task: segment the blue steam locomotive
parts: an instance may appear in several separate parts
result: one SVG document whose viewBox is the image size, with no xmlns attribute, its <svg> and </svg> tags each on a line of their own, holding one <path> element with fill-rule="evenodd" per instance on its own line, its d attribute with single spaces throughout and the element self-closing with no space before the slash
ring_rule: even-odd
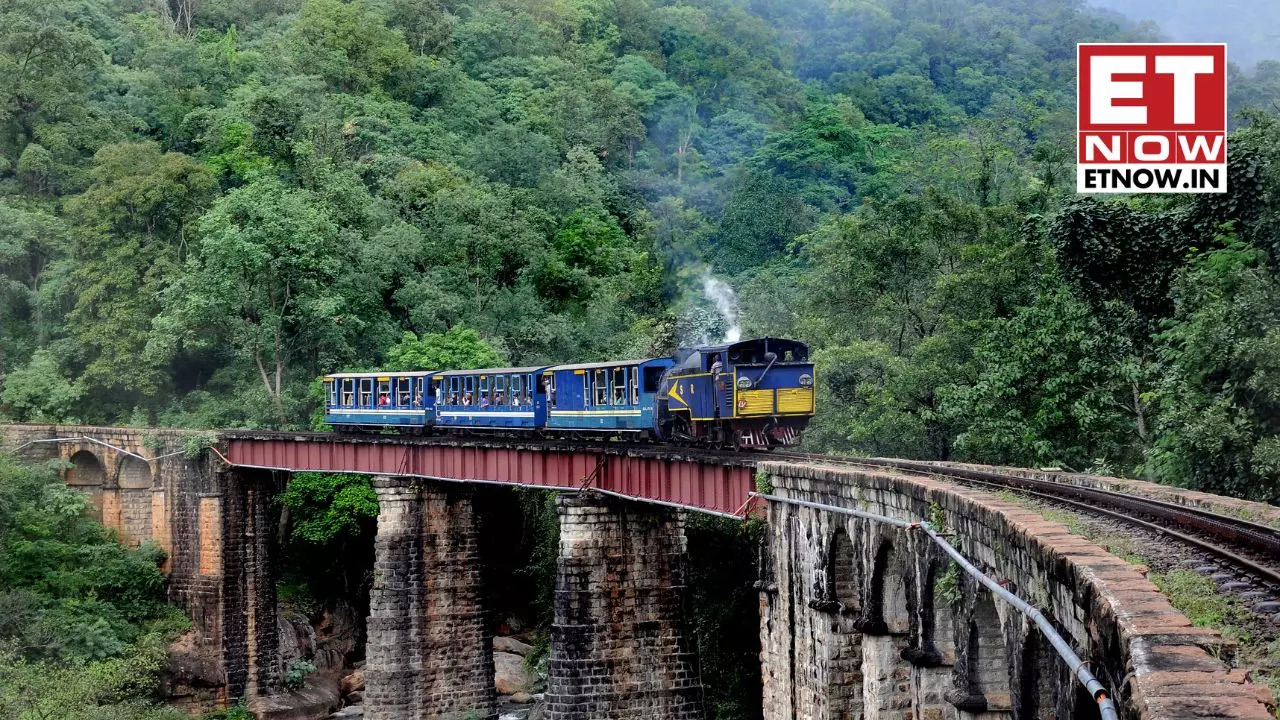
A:
<svg viewBox="0 0 1280 720">
<path fill-rule="evenodd" d="M 675 357 L 544 366 L 440 371 L 337 373 L 325 377 L 327 424 L 347 430 L 398 428 L 413 432 L 454 433 L 512 433 L 559 437 L 623 437 L 637 440 L 744 448 L 762 448 L 796 444 L 815 411 L 814 372 L 805 343 L 777 338 L 761 338 L 679 351 Z"/>
</svg>

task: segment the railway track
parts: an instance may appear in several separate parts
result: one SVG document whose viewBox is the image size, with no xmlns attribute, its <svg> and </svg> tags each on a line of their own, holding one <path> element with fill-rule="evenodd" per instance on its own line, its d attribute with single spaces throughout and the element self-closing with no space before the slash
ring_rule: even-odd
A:
<svg viewBox="0 0 1280 720">
<path fill-rule="evenodd" d="M 1005 490 L 1084 513 L 1101 516 L 1165 536 L 1196 549 L 1254 579 L 1274 594 L 1280 594 L 1280 530 L 1247 520 L 1217 513 L 1207 510 L 1108 490 L 1005 473 L 958 468 L 917 461 L 861 458 L 795 453 L 781 453 L 770 456 L 774 460 L 789 458 L 801 461 L 835 463 L 868 467 L 895 469 L 945 478 L 970 486 L 1000 491 Z"/>
<path fill-rule="evenodd" d="M 1113 491 L 998 472 L 953 467 L 920 461 L 853 457 L 784 451 L 744 452 L 641 442 L 611 442 L 605 439 L 575 439 L 492 435 L 462 436 L 410 436 L 395 434 L 286 433 L 243 431 L 228 436 L 290 435 L 342 440 L 454 446 L 512 444 L 546 450 L 599 451 L 621 455 L 631 454 L 693 459 L 729 465 L 752 465 L 761 462 L 789 460 L 896 470 L 941 477 L 964 485 L 997 491 L 1011 491 L 1024 496 L 1143 529 L 1188 546 L 1247 576 L 1280 598 L 1280 529 L 1202 509 Z"/>
</svg>

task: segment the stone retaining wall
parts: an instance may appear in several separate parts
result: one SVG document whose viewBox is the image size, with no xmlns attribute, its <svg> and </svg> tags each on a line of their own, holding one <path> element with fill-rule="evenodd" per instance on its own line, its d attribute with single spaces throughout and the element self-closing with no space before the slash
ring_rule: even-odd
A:
<svg viewBox="0 0 1280 720">
<path fill-rule="evenodd" d="M 897 718 L 908 712 L 923 718 L 1000 717 L 1088 717 L 1098 711 L 1028 621 L 959 572 L 923 534 L 849 516 L 780 503 L 769 504 L 770 565 L 762 586 L 762 651 L 766 718 L 835 717 Z M 919 476 L 810 465 L 766 463 L 759 468 L 771 477 L 777 495 L 872 512 L 908 521 L 927 520 L 945 526 L 953 541 L 970 560 L 1049 615 L 1114 696 L 1125 718 L 1268 718 L 1265 689 L 1244 683 L 1215 657 L 1225 646 L 1218 632 L 1192 626 L 1136 568 L 1031 511 L 990 494 Z M 861 707 L 851 707 L 844 699 L 861 695 Z"/>
</svg>

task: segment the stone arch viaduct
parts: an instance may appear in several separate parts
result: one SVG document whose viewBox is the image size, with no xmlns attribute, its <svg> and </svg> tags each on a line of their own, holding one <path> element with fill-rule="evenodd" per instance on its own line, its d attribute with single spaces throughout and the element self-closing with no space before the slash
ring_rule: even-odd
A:
<svg viewBox="0 0 1280 720">
<path fill-rule="evenodd" d="M 193 617 L 197 649 L 172 659 L 195 686 L 216 705 L 244 697 L 253 704 L 280 691 L 281 664 L 275 600 L 275 496 L 294 470 L 327 470 L 372 473 L 380 501 L 374 583 L 368 620 L 366 717 L 376 720 L 496 717 L 491 643 L 482 598 L 483 569 L 478 561 L 475 484 L 496 483 L 559 489 L 560 548 L 547 699 L 550 718 L 705 718 L 695 639 L 689 622 L 683 517 L 687 509 L 741 515 L 757 480 L 769 484 L 776 500 L 754 510 L 769 523 L 761 558 L 759 626 L 741 630 L 759 634 L 765 720 L 828 719 L 1095 718 L 1100 711 L 1032 624 L 966 575 L 921 532 L 829 510 L 836 507 L 943 526 L 964 557 L 1044 612 L 1110 691 L 1123 718 L 1268 718 L 1267 693 L 1219 661 L 1231 648 L 1216 632 L 1192 626 L 1136 568 L 1041 516 L 993 495 L 915 475 L 798 463 L 696 458 L 618 446 L 588 449 L 504 440 L 470 441 L 275 433 L 193 433 L 174 430 L 0 425 L 0 446 L 34 460 L 59 460 L 67 483 L 90 496 L 93 513 L 126 543 L 153 541 L 166 550 L 170 597 Z"/>
</svg>

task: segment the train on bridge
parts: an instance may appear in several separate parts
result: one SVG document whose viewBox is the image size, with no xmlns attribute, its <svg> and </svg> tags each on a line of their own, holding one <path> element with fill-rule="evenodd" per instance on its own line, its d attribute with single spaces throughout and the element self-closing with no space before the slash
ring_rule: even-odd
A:
<svg viewBox="0 0 1280 720">
<path fill-rule="evenodd" d="M 382 431 L 389 428 L 415 433 L 498 433 L 535 436 L 621 438 L 641 441 L 757 449 L 797 444 L 815 411 L 814 368 L 804 342 L 768 337 L 683 350 L 672 357 L 542 366 L 434 371 L 335 373 L 325 377 L 327 425 L 351 431 Z"/>
</svg>

